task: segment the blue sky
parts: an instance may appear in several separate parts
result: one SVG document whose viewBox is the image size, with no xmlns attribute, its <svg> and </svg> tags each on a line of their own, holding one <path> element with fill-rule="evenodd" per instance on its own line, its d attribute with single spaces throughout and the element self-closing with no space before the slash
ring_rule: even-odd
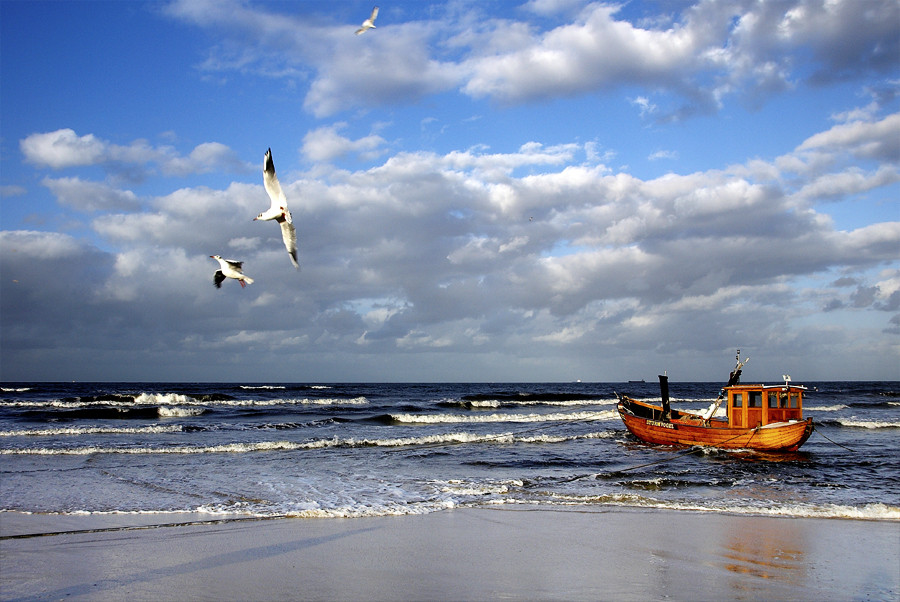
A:
<svg viewBox="0 0 900 602">
<path fill-rule="evenodd" d="M 352 35 L 373 8 L 369 2 L 25 2 L 0 2 L 0 379 L 5 380 L 502 381 L 621 381 L 668 372 L 673 380 L 723 380 L 737 347 L 752 358 L 744 374 L 752 380 L 900 379 L 900 8 L 894 0 L 594 2 L 558 0 L 382 4 L 374 31 Z M 251 220 L 269 205 L 261 177 L 263 155 L 270 148 L 297 227 L 302 271 L 292 270 L 274 223 Z M 213 254 L 241 260 L 254 285 L 212 287 Z"/>
</svg>

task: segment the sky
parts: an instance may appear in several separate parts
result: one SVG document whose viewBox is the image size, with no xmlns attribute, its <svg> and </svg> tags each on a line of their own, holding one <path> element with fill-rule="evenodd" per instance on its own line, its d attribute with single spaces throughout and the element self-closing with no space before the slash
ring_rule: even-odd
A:
<svg viewBox="0 0 900 602">
<path fill-rule="evenodd" d="M 2 0 L 0 15 L 0 381 L 461 382 L 616 382 L 668 374 L 672 381 L 725 381 L 740 348 L 746 381 L 900 380 L 900 4 L 893 0 L 677 0 L 602 2 L 551 0 L 383 1 L 373 30 L 353 35 L 373 7 L 369 1 L 275 2 L 213 0 L 55 2 Z M 270 205 L 262 181 L 263 156 L 269 147 L 297 229 L 301 270 L 292 268 L 275 222 L 252 221 Z M 216 290 L 212 254 L 241 261 L 251 286 L 228 280 Z"/>
</svg>

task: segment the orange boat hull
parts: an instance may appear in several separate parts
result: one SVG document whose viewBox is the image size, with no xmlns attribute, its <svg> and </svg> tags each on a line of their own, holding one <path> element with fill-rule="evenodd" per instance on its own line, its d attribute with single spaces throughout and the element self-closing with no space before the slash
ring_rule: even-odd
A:
<svg viewBox="0 0 900 602">
<path fill-rule="evenodd" d="M 705 425 L 698 415 L 681 412 L 670 421 L 658 420 L 637 415 L 629 410 L 629 404 L 635 403 L 625 397 L 617 406 L 620 416 L 628 430 L 639 439 L 648 443 L 666 445 L 703 446 L 730 449 L 747 449 L 771 451 L 796 451 L 811 435 L 813 428 L 812 419 L 778 423 L 752 428 L 730 428 L 726 425 L 719 425 L 715 419 Z"/>
</svg>

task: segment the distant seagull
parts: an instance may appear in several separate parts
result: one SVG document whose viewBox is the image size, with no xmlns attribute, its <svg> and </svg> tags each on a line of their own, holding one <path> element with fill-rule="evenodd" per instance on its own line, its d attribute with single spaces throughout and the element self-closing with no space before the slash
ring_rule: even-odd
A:
<svg viewBox="0 0 900 602">
<path fill-rule="evenodd" d="M 244 275 L 242 271 L 242 262 L 229 259 L 224 259 L 218 255 L 209 256 L 217 260 L 221 268 L 214 273 L 214 284 L 216 288 L 221 288 L 222 282 L 227 278 L 232 278 L 238 280 L 243 288 L 247 284 L 252 284 L 254 280 Z"/>
<path fill-rule="evenodd" d="M 296 232 L 292 222 L 292 217 L 287 205 L 286 199 L 276 175 L 270 147 L 266 152 L 263 172 L 265 188 L 271 200 L 271 205 L 268 210 L 258 215 L 254 220 L 275 220 L 280 224 L 284 244 L 295 268 L 299 268 L 297 257 L 297 251 Z"/>
<path fill-rule="evenodd" d="M 372 11 L 370 17 L 364 21 L 359 29 L 355 31 L 355 35 L 360 35 L 370 29 L 376 28 L 374 23 L 379 11 L 379 7 L 375 6 Z"/>
</svg>

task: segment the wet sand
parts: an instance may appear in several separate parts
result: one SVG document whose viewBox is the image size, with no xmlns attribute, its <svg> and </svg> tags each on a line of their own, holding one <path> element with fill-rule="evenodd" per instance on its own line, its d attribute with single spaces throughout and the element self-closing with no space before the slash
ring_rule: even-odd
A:
<svg viewBox="0 0 900 602">
<path fill-rule="evenodd" d="M 149 525 L 209 520 L 211 516 L 53 516 L 0 514 L 0 595 L 3 600 L 47 599 L 90 600 L 657 600 L 781 599 L 786 600 L 900 600 L 900 522 L 756 517 L 703 513 L 622 509 L 554 509 L 526 507 L 452 509 L 427 515 L 344 519 L 283 519 L 210 522 L 159 527 Z"/>
</svg>

